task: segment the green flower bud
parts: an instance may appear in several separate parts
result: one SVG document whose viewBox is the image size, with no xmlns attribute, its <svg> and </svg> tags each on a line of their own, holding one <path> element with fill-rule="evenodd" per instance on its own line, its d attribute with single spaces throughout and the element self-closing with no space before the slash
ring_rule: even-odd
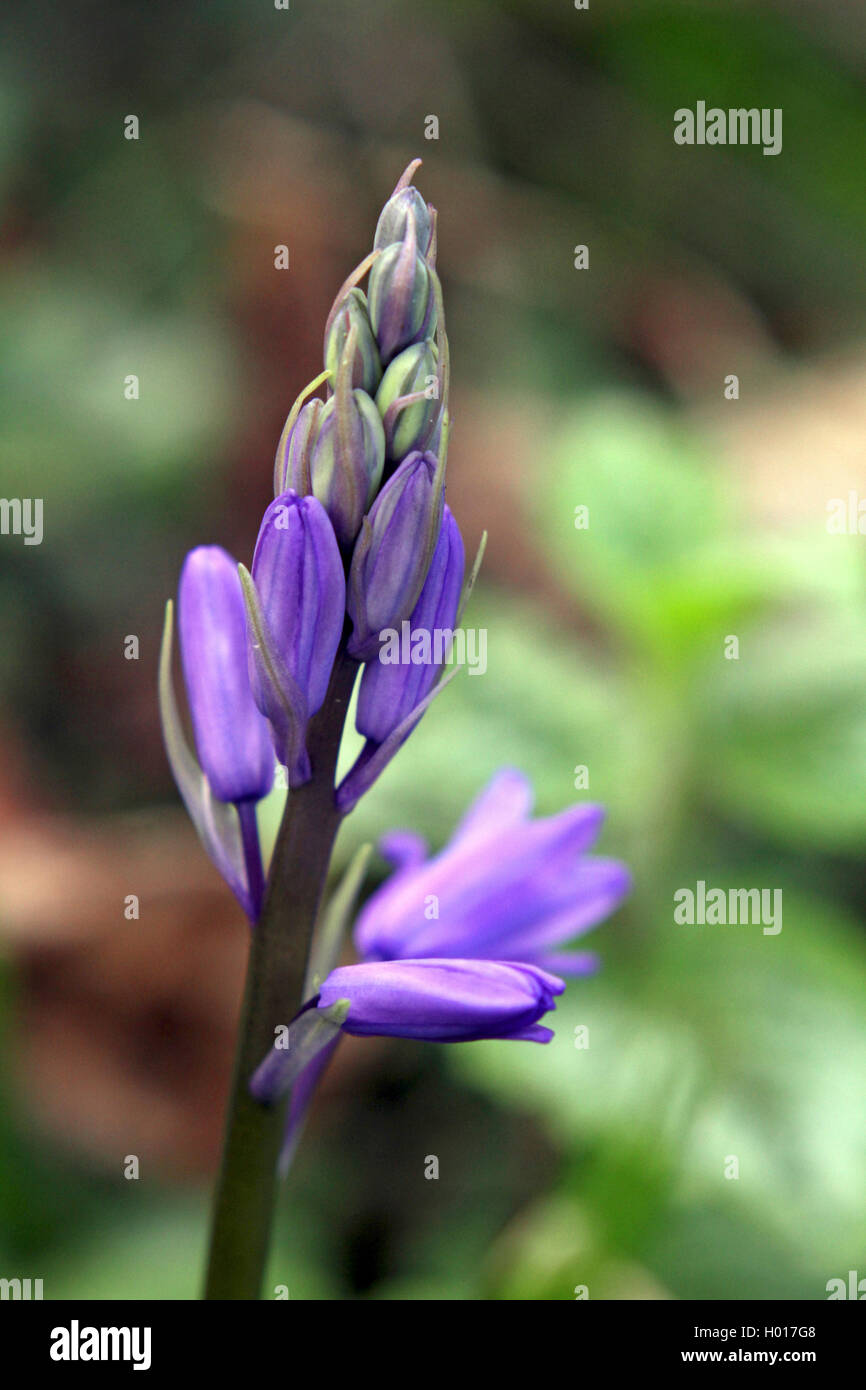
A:
<svg viewBox="0 0 866 1390">
<path fill-rule="evenodd" d="M 384 206 L 377 225 L 374 241 L 374 249 L 383 249 L 389 245 L 404 240 L 407 219 L 414 216 L 417 247 L 425 256 L 429 247 L 432 225 L 430 210 L 418 189 L 411 185 L 396 192 Z"/>
<path fill-rule="evenodd" d="M 362 520 L 378 490 L 384 468 L 385 440 L 381 419 L 373 399 L 361 389 L 342 389 L 338 378 L 337 393 L 325 405 L 321 413 L 319 430 L 311 452 L 310 467 L 312 491 L 326 509 L 340 544 L 346 547 L 353 542 L 361 526 Z"/>
<path fill-rule="evenodd" d="M 387 456 L 391 460 L 401 460 L 414 450 L 425 448 L 440 410 L 438 366 L 438 354 L 434 342 L 429 339 L 422 343 L 413 344 L 395 357 L 386 369 L 376 397 L 376 405 L 383 419 Z"/>
<path fill-rule="evenodd" d="M 433 334 L 436 316 L 435 301 L 430 272 L 424 259 L 417 251 L 415 218 L 408 216 L 403 241 L 387 246 L 379 255 L 369 271 L 368 298 L 370 318 L 378 343 L 382 362 L 387 364 L 402 349 Z"/>
<path fill-rule="evenodd" d="M 319 398 L 313 398 L 304 404 L 293 420 L 291 413 L 287 420 L 279 441 L 275 461 L 276 495 L 290 488 L 302 496 L 307 495 L 310 490 L 309 483 L 310 454 L 318 432 L 323 404 Z"/>
<path fill-rule="evenodd" d="M 325 366 L 335 377 L 352 328 L 356 328 L 356 334 L 352 365 L 352 386 L 363 390 L 370 395 L 374 395 L 382 376 L 382 367 L 377 344 L 370 320 L 366 296 L 361 289 L 353 288 L 345 297 L 329 329 L 325 343 Z"/>
</svg>

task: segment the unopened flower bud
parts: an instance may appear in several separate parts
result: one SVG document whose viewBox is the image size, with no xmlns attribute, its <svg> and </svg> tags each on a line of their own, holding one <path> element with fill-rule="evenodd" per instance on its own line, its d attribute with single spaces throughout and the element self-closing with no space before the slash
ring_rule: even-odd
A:
<svg viewBox="0 0 866 1390">
<path fill-rule="evenodd" d="M 438 366 L 438 356 L 434 342 L 429 340 L 411 345 L 393 359 L 386 370 L 376 397 L 376 404 L 383 420 L 387 457 L 393 460 L 403 459 L 412 451 L 426 447 L 440 409 Z"/>
<path fill-rule="evenodd" d="M 181 656 L 197 754 L 214 796 L 221 801 L 237 803 L 265 796 L 273 783 L 273 759 L 267 727 L 254 702 L 247 670 L 246 631 L 242 593 L 236 564 L 226 551 L 216 546 L 200 546 L 189 553 L 184 563 L 179 586 L 179 631 Z"/>
<path fill-rule="evenodd" d="M 381 379 L 382 369 L 377 343 L 370 321 L 366 297 L 360 289 L 356 287 L 349 291 L 330 325 L 325 344 L 325 366 L 335 378 L 351 331 L 356 330 L 352 364 L 351 386 L 365 390 L 369 395 L 374 395 Z"/>
<path fill-rule="evenodd" d="M 305 403 L 292 424 L 291 415 L 285 424 L 277 449 L 275 464 L 275 476 L 278 492 L 292 489 L 303 496 L 311 490 L 310 477 L 310 466 L 312 449 L 319 432 L 324 404 L 319 398 L 313 398 Z"/>
<path fill-rule="evenodd" d="M 397 627 L 412 613 L 427 575 L 441 528 L 444 502 L 444 469 L 432 454 L 415 452 L 400 465 L 374 501 L 355 546 L 349 576 L 347 608 L 355 629 L 347 647 L 350 654 L 363 662 L 372 659 L 378 652 L 380 631 Z"/>
<path fill-rule="evenodd" d="M 326 509 L 340 545 L 347 546 L 353 542 L 380 484 L 385 461 L 385 436 L 380 416 L 373 400 L 364 391 L 357 389 L 331 397 L 322 411 L 321 425 L 311 456 L 311 489 Z"/>
<path fill-rule="evenodd" d="M 390 633 L 392 650 L 381 649 L 378 659 L 366 664 L 361 678 L 355 728 L 365 737 L 380 745 L 424 699 L 431 689 L 444 662 L 450 653 L 464 576 L 464 548 L 458 525 L 446 504 L 439 537 L 430 567 L 418 600 L 403 630 Z"/>
<path fill-rule="evenodd" d="M 341 1031 L 350 1035 L 399 1037 L 445 1044 L 485 1039 L 518 1040 L 549 1043 L 555 1034 L 539 1021 L 556 1007 L 556 998 L 566 990 L 564 981 L 534 965 L 498 960 L 420 958 L 369 962 L 335 968 L 324 979 L 318 993 L 296 1017 L 290 1028 L 290 1047 L 273 1046 L 250 1079 L 250 1091 L 260 1101 L 271 1102 L 291 1088 L 318 1057 L 332 1049 Z"/>
<path fill-rule="evenodd" d="M 384 206 L 377 225 L 374 241 L 374 249 L 382 249 L 404 239 L 408 218 L 414 217 L 417 247 L 425 255 L 429 246 L 432 229 L 432 222 L 429 207 L 416 187 L 411 185 L 396 192 Z"/>
<path fill-rule="evenodd" d="M 344 1032 L 360 1036 L 398 1036 L 438 1042 L 457 1042 L 492 1038 L 549 1042 L 553 1036 L 552 1030 L 538 1023 L 544 1014 L 555 1009 L 555 998 L 565 991 L 565 982 L 533 965 L 490 960 L 420 959 L 356 964 L 336 968 L 322 984 L 317 1006 L 322 1012 L 345 1000 L 349 1004 L 342 1026 Z"/>
<path fill-rule="evenodd" d="M 278 756 L 293 772 L 291 749 L 298 749 L 307 719 L 317 712 L 323 703 L 343 625 L 345 602 L 345 582 L 342 561 L 330 519 L 316 497 L 300 497 L 291 489 L 274 500 L 264 514 L 253 558 L 252 576 L 272 650 L 262 650 L 261 635 L 251 630 L 251 678 L 256 703 L 272 724 Z"/>
<path fill-rule="evenodd" d="M 402 349 L 433 334 L 436 320 L 435 299 L 429 270 L 424 258 L 417 251 L 415 219 L 409 216 L 403 241 L 388 246 L 381 252 L 371 268 L 368 286 L 368 301 L 371 322 L 377 339 L 382 362 L 386 364 Z"/>
</svg>

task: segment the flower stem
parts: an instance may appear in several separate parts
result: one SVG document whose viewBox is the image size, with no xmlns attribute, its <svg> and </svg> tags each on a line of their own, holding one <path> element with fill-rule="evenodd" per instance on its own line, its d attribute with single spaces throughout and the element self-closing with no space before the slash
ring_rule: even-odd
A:
<svg viewBox="0 0 866 1390">
<path fill-rule="evenodd" d="M 214 1205 L 205 1299 L 258 1300 L 269 1247 L 275 1196 L 277 1162 L 282 1139 L 287 1100 L 269 1107 L 253 1099 L 248 1090 L 249 1078 L 273 1045 L 276 1027 L 289 1024 L 303 1002 L 304 983 L 311 942 L 341 816 L 334 798 L 334 777 L 341 736 L 358 664 L 339 652 L 324 705 L 309 727 L 307 745 L 314 775 L 307 784 L 290 792 L 274 851 L 262 914 L 253 930 L 226 1125 L 222 1162 Z"/>
<path fill-rule="evenodd" d="M 265 888 L 265 882 L 256 815 L 256 803 L 250 799 L 236 805 L 240 825 L 243 850 L 249 888 L 250 905 L 253 922 L 257 921 L 261 913 Z"/>
</svg>

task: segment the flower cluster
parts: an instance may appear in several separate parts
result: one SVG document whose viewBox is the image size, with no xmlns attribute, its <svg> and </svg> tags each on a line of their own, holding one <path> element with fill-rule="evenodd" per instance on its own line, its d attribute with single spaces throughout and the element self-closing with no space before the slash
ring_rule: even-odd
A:
<svg viewBox="0 0 866 1390">
<path fill-rule="evenodd" d="M 408 167 L 380 216 L 371 253 L 343 285 L 326 324 L 323 372 L 302 392 L 289 413 L 275 456 L 274 499 L 265 510 L 249 571 L 217 546 L 199 546 L 186 558 L 178 591 L 180 649 L 195 746 L 189 748 L 175 701 L 171 672 L 173 610 L 169 604 L 161 659 L 160 700 L 167 749 L 177 783 L 205 846 L 254 923 L 262 910 L 267 885 L 258 840 L 255 805 L 273 785 L 274 757 L 286 768 L 290 798 L 317 776 L 311 722 L 337 704 L 336 671 L 361 673 L 355 722 L 364 748 L 339 787 L 327 782 L 336 818 L 350 811 L 398 750 L 444 683 L 436 659 L 406 666 L 378 661 L 384 634 L 408 623 L 411 632 L 453 631 L 473 577 L 464 585 L 464 546 L 443 494 L 448 437 L 448 348 L 436 261 L 436 216 L 411 182 L 418 160 Z M 602 824 L 599 806 L 575 806 L 547 820 L 530 820 L 531 789 L 520 773 L 500 772 L 468 813 L 445 851 L 428 861 L 424 844 L 406 832 L 389 836 L 381 848 L 396 870 L 360 913 L 354 935 L 360 963 L 339 967 L 334 943 L 309 979 L 304 1005 L 290 1024 L 291 1048 L 275 1045 L 253 1075 L 250 1089 L 264 1103 L 294 1086 L 289 1124 L 295 1132 L 318 1077 L 342 1032 L 451 1042 L 490 1038 L 548 1042 L 553 1033 L 539 1022 L 566 987 L 558 974 L 581 974 L 593 968 L 593 957 L 558 950 L 611 913 L 629 889 L 623 865 L 588 855 Z"/>
<path fill-rule="evenodd" d="M 161 665 L 160 698 L 166 745 L 176 781 L 208 852 L 253 921 L 260 914 L 265 886 L 256 828 L 255 805 L 273 786 L 274 757 L 285 766 L 290 790 L 304 785 L 313 775 L 308 748 L 309 723 L 323 706 L 337 660 L 354 662 L 362 669 L 356 724 L 365 741 L 361 754 L 334 795 L 340 812 L 349 812 L 406 740 L 441 685 L 436 661 L 406 666 L 379 662 L 381 633 L 401 627 L 454 630 L 464 584 L 464 550 L 459 528 L 444 500 L 447 437 L 448 349 L 440 284 L 436 271 L 436 214 L 410 181 L 420 160 L 411 163 L 380 215 L 372 252 L 345 282 L 330 313 L 325 332 L 323 372 L 303 391 L 289 413 L 276 451 L 273 500 L 264 513 L 249 572 L 218 547 L 200 547 L 187 556 L 178 598 L 180 647 L 196 752 L 185 739 L 171 684 L 172 609 L 169 604 Z"/>
</svg>

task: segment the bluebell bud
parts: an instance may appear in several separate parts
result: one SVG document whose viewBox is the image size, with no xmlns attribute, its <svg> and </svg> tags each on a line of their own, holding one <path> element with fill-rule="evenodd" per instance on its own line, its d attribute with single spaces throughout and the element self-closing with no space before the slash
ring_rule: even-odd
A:
<svg viewBox="0 0 866 1390">
<path fill-rule="evenodd" d="M 438 355 L 434 341 L 428 340 L 410 346 L 396 356 L 387 368 L 376 396 L 376 404 L 383 421 L 387 457 L 392 460 L 401 460 L 414 450 L 426 447 L 440 410 L 438 364 Z"/>
<path fill-rule="evenodd" d="M 319 398 L 313 398 L 304 404 L 293 420 L 291 413 L 283 429 L 277 449 L 275 461 L 275 490 L 278 494 L 290 488 L 303 496 L 311 491 L 310 469 L 312 449 L 318 435 L 325 406 Z"/>
<path fill-rule="evenodd" d="M 441 527 L 444 503 L 444 468 L 432 454 L 416 452 L 407 457 L 381 490 L 364 522 L 352 556 L 347 594 L 347 609 L 354 626 L 348 646 L 349 654 L 365 662 L 377 655 L 381 630 L 398 627 L 411 613 L 419 597 L 431 563 Z"/>
<path fill-rule="evenodd" d="M 368 285 L 368 302 L 371 322 L 377 339 L 382 363 L 386 364 L 399 352 L 412 343 L 433 335 L 436 321 L 435 297 L 430 272 L 424 257 L 417 252 L 415 218 L 409 217 L 403 241 L 385 247 L 371 267 Z"/>
<path fill-rule="evenodd" d="M 374 249 L 381 250 L 394 243 L 403 241 L 409 217 L 414 218 L 417 247 L 425 256 L 429 247 L 432 231 L 432 220 L 429 207 L 416 187 L 411 185 L 395 192 L 385 205 L 379 218 L 374 239 Z"/>
<path fill-rule="evenodd" d="M 258 1101 L 271 1102 L 289 1090 L 317 1057 L 332 1049 L 341 1031 L 350 1035 L 399 1037 L 446 1044 L 486 1039 L 550 1042 L 555 1034 L 539 1020 L 556 1009 L 556 999 L 566 988 L 564 981 L 534 965 L 514 961 L 422 958 L 365 962 L 335 968 L 322 983 L 319 991 L 290 1025 L 290 1047 L 274 1045 L 253 1074 L 249 1088 Z"/>
<path fill-rule="evenodd" d="M 265 631 L 250 623 L 250 669 L 255 702 L 271 722 L 277 754 L 295 776 L 293 784 L 305 780 L 309 772 L 300 753 L 306 721 L 319 710 L 324 700 L 343 625 L 345 604 L 345 581 L 342 561 L 333 528 L 324 507 L 314 496 L 300 497 L 290 489 L 271 502 L 264 515 L 254 553 L 252 575 Z"/>
<path fill-rule="evenodd" d="M 356 729 L 365 737 L 380 745 L 427 696 L 450 652 L 464 577 L 464 548 L 459 528 L 450 510 L 446 504 L 436 549 L 419 598 L 408 620 L 403 622 L 401 632 L 394 629 L 391 642 L 379 652 L 379 659 L 367 663 L 362 674 L 356 714 Z"/>
<path fill-rule="evenodd" d="M 214 796 L 221 801 L 237 803 L 265 796 L 273 783 L 273 758 L 266 724 L 254 702 L 247 669 L 244 606 L 236 563 L 226 551 L 216 546 L 200 546 L 190 552 L 184 563 L 179 584 L 178 619 L 181 657 L 196 748 L 200 763 Z"/>
<path fill-rule="evenodd" d="M 343 381 L 338 380 L 337 393 L 325 405 L 321 414 L 318 433 L 310 455 L 310 484 L 312 492 L 325 507 L 340 545 L 349 546 L 353 542 L 381 481 L 385 458 L 385 437 L 381 418 L 374 402 L 366 392 L 348 387 L 348 374 Z"/>
<path fill-rule="evenodd" d="M 502 961 L 421 959 L 408 961 L 371 962 L 336 968 L 321 985 L 317 1006 L 323 1012 L 343 1000 L 350 1002 L 342 1031 L 359 1036 L 399 1036 L 439 1042 L 457 1042 L 491 1038 L 550 1042 L 554 1032 L 538 1021 L 556 1007 L 555 998 L 565 991 L 565 982 L 533 965 Z"/>
<path fill-rule="evenodd" d="M 366 296 L 360 288 L 354 287 L 348 292 L 336 314 L 330 322 L 325 343 L 324 359 L 326 368 L 335 379 L 351 332 L 355 330 L 354 350 L 352 356 L 351 384 L 373 396 L 376 391 L 382 375 L 382 367 L 376 340 L 370 320 Z"/>
</svg>

